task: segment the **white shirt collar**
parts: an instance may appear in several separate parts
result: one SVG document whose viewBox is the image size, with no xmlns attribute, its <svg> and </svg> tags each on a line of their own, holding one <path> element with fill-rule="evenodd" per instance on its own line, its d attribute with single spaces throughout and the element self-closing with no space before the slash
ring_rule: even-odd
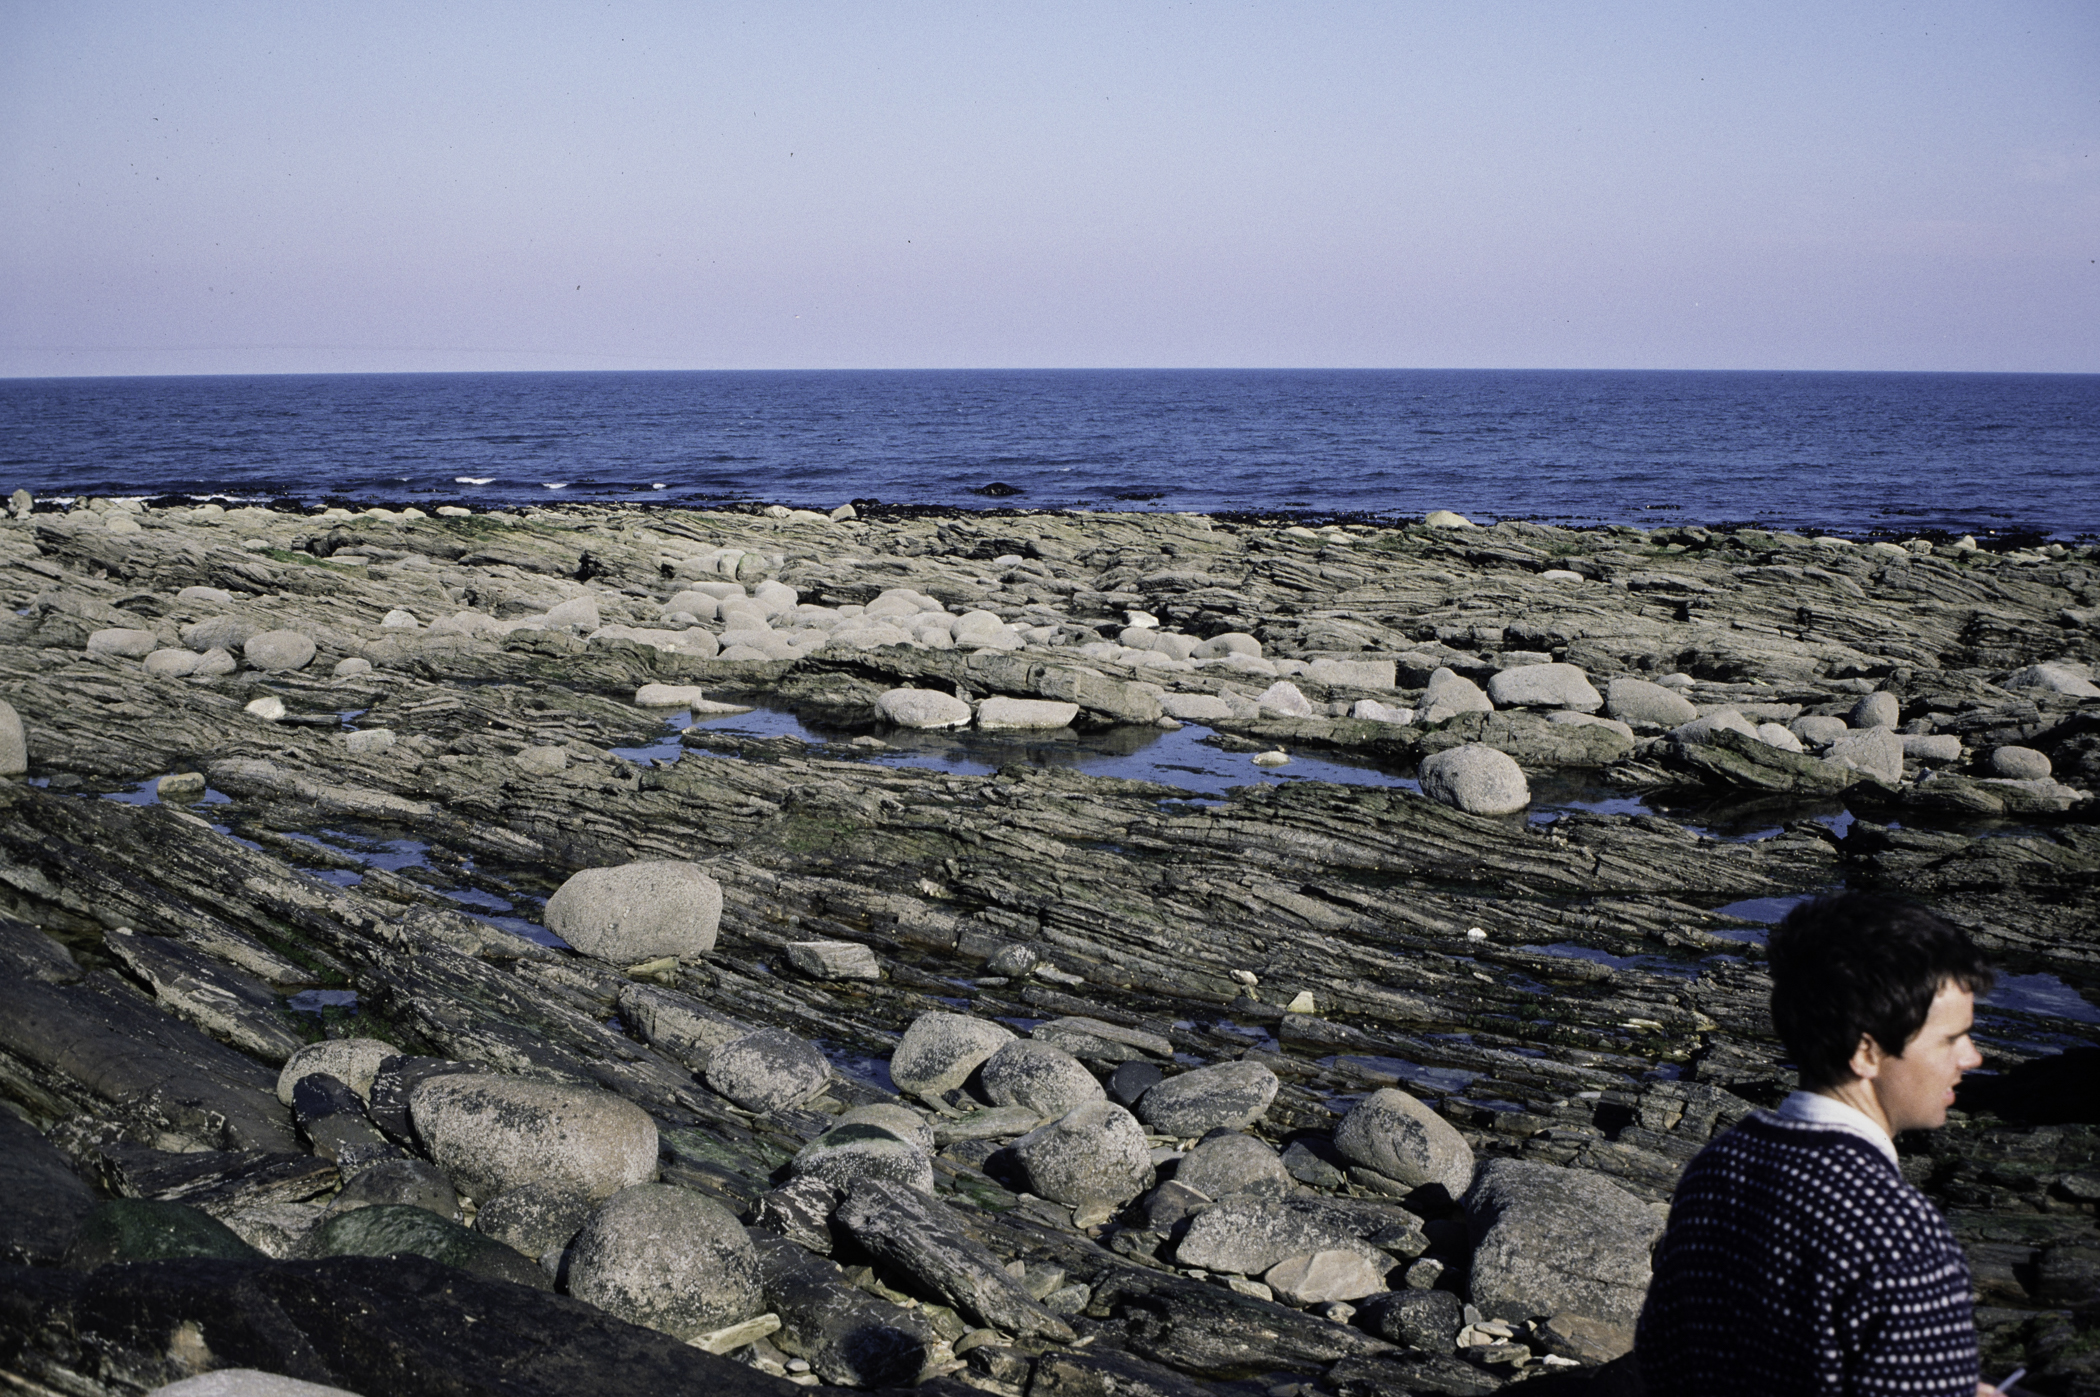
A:
<svg viewBox="0 0 2100 1397">
<path fill-rule="evenodd" d="M 1898 1156 L 1892 1140 L 1871 1118 L 1856 1108 L 1836 1099 L 1816 1093 L 1796 1091 L 1783 1102 L 1776 1113 L 1780 1118 L 1825 1126 L 1850 1132 L 1872 1143 L 1894 1164 L 1898 1164 Z"/>
</svg>

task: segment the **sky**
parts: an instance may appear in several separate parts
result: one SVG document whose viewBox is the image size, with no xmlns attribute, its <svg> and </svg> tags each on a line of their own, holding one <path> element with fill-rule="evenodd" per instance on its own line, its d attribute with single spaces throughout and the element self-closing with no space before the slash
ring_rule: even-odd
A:
<svg viewBox="0 0 2100 1397">
<path fill-rule="evenodd" d="M 0 2 L 0 376 L 561 369 L 1136 367 L 1532 367 L 2100 372 L 2100 4 L 2067 3 L 1353 3 L 587 3 Z"/>
</svg>

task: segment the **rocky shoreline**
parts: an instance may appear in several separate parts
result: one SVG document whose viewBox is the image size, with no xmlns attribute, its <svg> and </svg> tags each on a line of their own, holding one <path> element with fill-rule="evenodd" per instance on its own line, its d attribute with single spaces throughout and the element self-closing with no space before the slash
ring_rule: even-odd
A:
<svg viewBox="0 0 2100 1397">
<path fill-rule="evenodd" d="M 852 517 L 807 511 L 194 509 L 102 500 L 57 512 L 21 496 L 0 529 L 0 690 L 20 729 L 0 719 L 0 1126 L 6 1127 L 0 1368 L 40 1391 L 133 1394 L 210 1369 L 254 1367 L 360 1392 L 564 1392 L 635 1374 L 659 1388 L 934 1385 L 1002 1393 L 1613 1391 L 1671 1182 L 1706 1138 L 1790 1085 L 1766 1019 L 1758 927 L 1790 898 L 1845 884 L 1907 891 L 1967 927 L 2035 995 L 1994 1009 L 1981 1036 L 1999 1074 L 1972 1079 L 1948 1131 L 1903 1143 L 1906 1173 L 1946 1209 L 1975 1265 L 1989 1372 L 2026 1364 L 2035 1393 L 2098 1392 L 2100 839 L 2100 562 L 2093 550 L 1827 540 L 1758 530 L 1282 525 L 1155 514 Z M 1031 750 L 1130 751 L 1188 724 L 1248 773 L 1226 796 L 1029 760 Z M 1315 755 L 1385 773 L 1368 784 L 1260 780 Z M 797 737 L 710 728 L 710 712 L 792 712 Z M 970 765 L 911 748 L 944 731 L 967 735 Z"/>
</svg>

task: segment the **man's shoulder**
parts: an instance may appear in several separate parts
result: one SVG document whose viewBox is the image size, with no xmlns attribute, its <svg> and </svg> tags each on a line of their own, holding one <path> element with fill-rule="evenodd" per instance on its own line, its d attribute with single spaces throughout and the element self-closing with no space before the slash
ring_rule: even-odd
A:
<svg viewBox="0 0 2100 1397">
<path fill-rule="evenodd" d="M 1876 1146 L 1851 1131 L 1822 1123 L 1785 1118 L 1758 1110 L 1706 1145 L 1686 1168 L 1687 1181 L 1708 1173 L 1792 1176 L 1817 1180 L 1821 1187 L 1841 1186 L 1859 1192 L 1910 1192 L 1899 1171 Z"/>
</svg>

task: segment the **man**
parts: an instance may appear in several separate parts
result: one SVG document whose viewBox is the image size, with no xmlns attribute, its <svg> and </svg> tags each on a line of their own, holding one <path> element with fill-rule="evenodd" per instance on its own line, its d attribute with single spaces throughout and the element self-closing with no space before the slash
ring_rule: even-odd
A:
<svg viewBox="0 0 2100 1397">
<path fill-rule="evenodd" d="M 1790 1397 L 1794 1394 L 1990 1397 L 1995 1390 L 1980 1382 L 1968 1266 L 1937 1208 L 1902 1178 L 1892 1137 L 1903 1131 L 1941 1127 L 1962 1074 L 1982 1063 L 1969 1035 L 1975 994 L 1989 991 L 1993 975 L 1965 934 L 1921 908 L 1874 894 L 1852 891 L 1799 906 L 1772 932 L 1769 949 L 1774 1026 L 1798 1067 L 1801 1087 L 1774 1113 L 1758 1112 L 1701 1151 L 1679 1182 L 1638 1330 L 1637 1360 L 1651 1397 Z"/>
</svg>

